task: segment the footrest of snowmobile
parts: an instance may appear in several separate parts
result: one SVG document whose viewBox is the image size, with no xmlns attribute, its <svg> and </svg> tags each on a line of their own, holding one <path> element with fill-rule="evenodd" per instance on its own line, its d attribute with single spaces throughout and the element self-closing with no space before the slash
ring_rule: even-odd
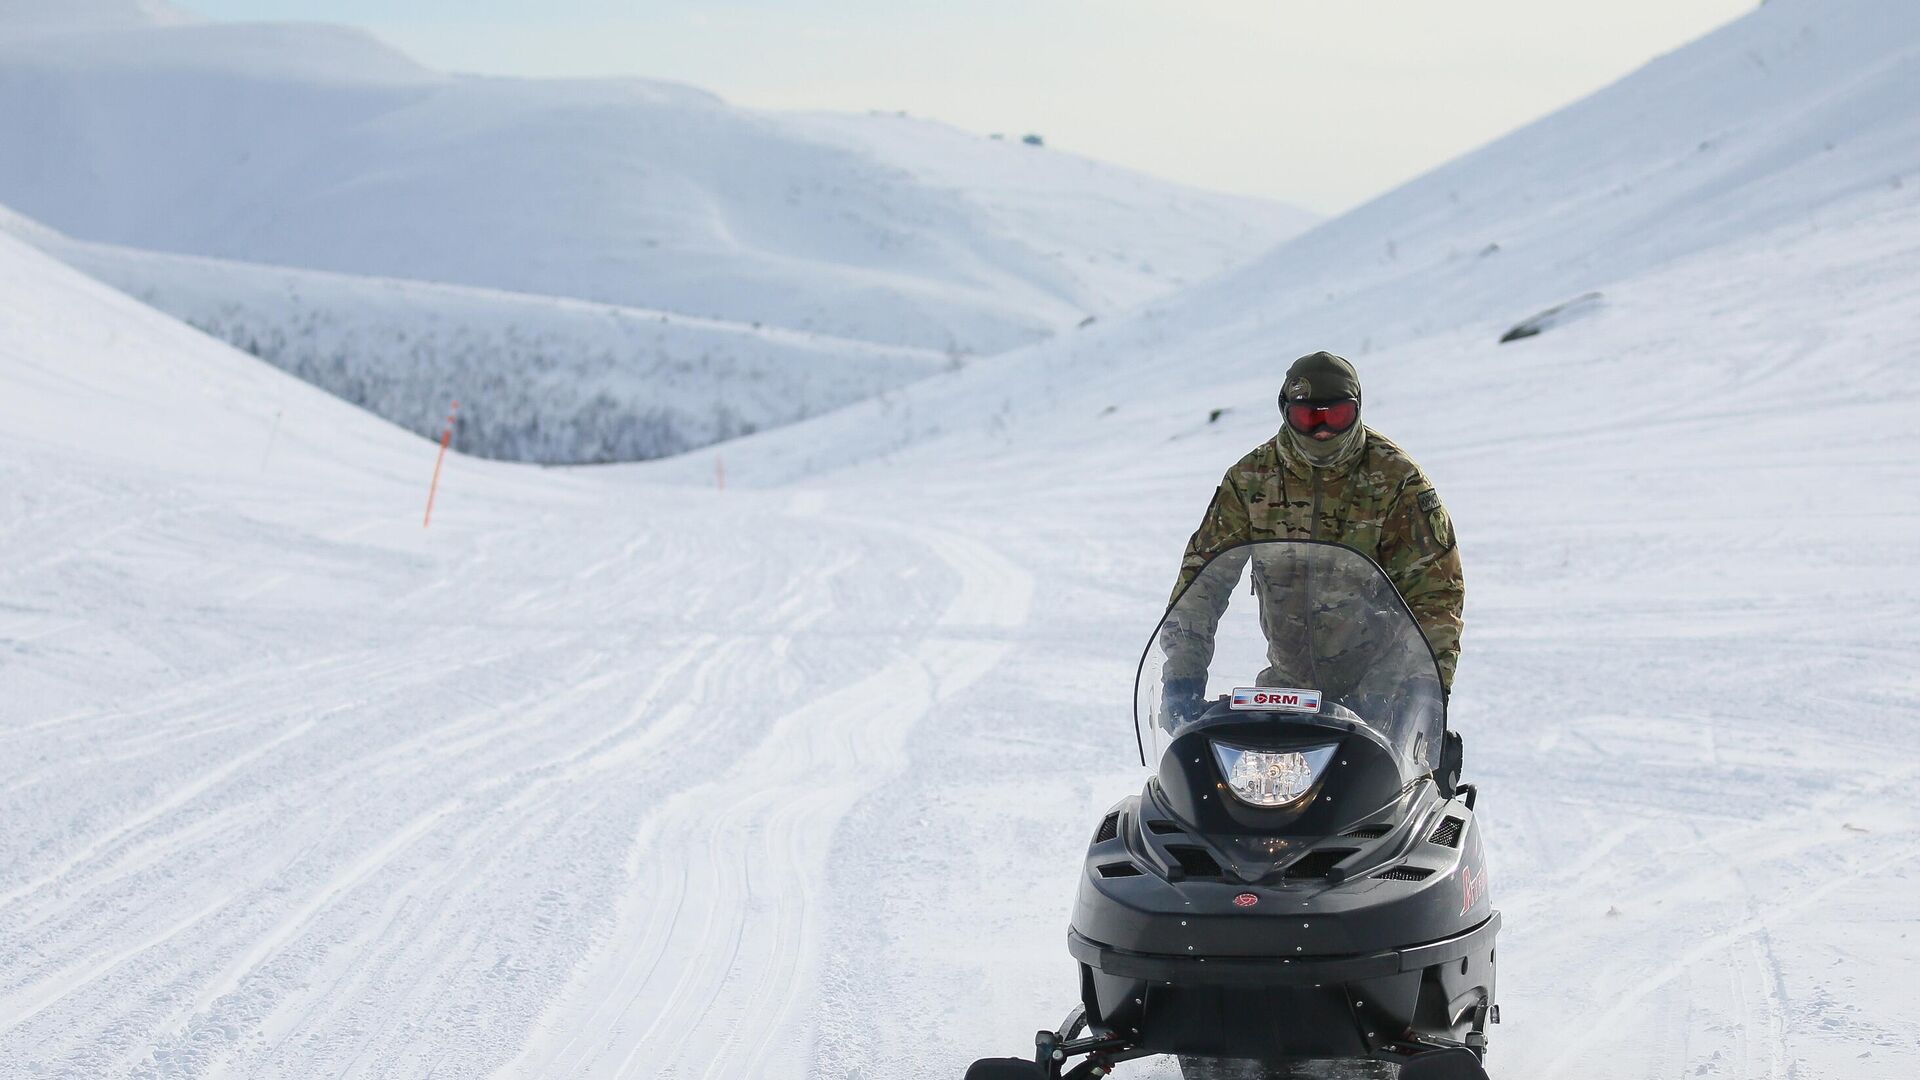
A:
<svg viewBox="0 0 1920 1080">
<path fill-rule="evenodd" d="M 1400 1080 L 1489 1080 L 1479 1057 L 1466 1048 L 1457 1048 L 1426 1051 L 1407 1060 L 1402 1064 L 1399 1074 Z"/>
<path fill-rule="evenodd" d="M 1107 1076 L 1115 1062 L 1143 1056 L 1146 1052 L 1134 1048 L 1124 1036 L 1112 1032 L 1088 1030 L 1085 1005 L 1076 1005 L 1057 1030 L 1036 1032 L 1034 1059 L 994 1058 L 976 1060 L 968 1071 L 964 1080 L 1089 1080 Z"/>
<path fill-rule="evenodd" d="M 977 1060 L 969 1067 L 965 1075 L 965 1080 L 1047 1080 L 1047 1071 L 1031 1060 L 1018 1058 L 993 1058 Z"/>
</svg>

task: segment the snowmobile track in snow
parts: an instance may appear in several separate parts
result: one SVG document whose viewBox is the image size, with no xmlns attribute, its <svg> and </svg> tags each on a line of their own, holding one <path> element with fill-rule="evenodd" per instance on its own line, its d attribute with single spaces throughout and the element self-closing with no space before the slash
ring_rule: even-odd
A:
<svg viewBox="0 0 1920 1080">
<path fill-rule="evenodd" d="M 927 531 L 905 533 L 909 545 L 926 549 L 959 579 L 960 587 L 919 642 L 892 645 L 867 659 L 876 671 L 767 720 L 762 741 L 736 756 L 725 774 L 673 797 L 647 818 L 626 867 L 629 884 L 614 927 L 599 953 L 542 1022 L 534 1042 L 500 1076 L 766 1076 L 799 1063 L 805 1048 L 787 1044 L 816 996 L 810 984 L 829 844 L 840 817 L 866 792 L 905 764 L 901 748 L 910 725 L 994 667 L 1006 644 L 945 638 L 945 633 L 1016 626 L 1025 620 L 1032 585 L 1025 573 L 977 542 Z"/>
</svg>

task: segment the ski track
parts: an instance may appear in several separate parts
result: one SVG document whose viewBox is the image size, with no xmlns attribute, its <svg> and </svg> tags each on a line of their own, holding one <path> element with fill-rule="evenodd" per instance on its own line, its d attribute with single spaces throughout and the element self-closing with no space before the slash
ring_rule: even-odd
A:
<svg viewBox="0 0 1920 1080">
<path fill-rule="evenodd" d="M 1784 1022 L 1775 984 L 1779 975 L 1766 955 L 1768 931 L 1817 906 L 1833 893 L 1890 872 L 1920 858 L 1920 840 L 1910 839 L 1899 853 L 1889 858 L 1863 859 L 1812 888 L 1796 894 L 1791 902 L 1774 904 L 1685 949 L 1667 963 L 1639 975 L 1636 983 L 1579 1030 L 1555 1039 L 1557 1052 L 1539 1075 L 1549 1078 L 1561 1077 L 1589 1056 L 1595 1043 L 1610 1037 L 1615 1025 L 1635 1013 L 1650 996 L 1665 992 L 1671 983 L 1689 975 L 1705 962 L 1728 953 L 1736 966 L 1744 958 L 1765 971 L 1758 980 L 1739 979 L 1743 988 L 1755 988 L 1762 1000 L 1758 1008 L 1748 1006 L 1739 1011 L 1750 1019 L 1755 1012 L 1767 1036 L 1762 1041 L 1768 1062 L 1763 1070 L 1753 1070 L 1753 1034 L 1748 1031 L 1742 1041 L 1748 1076 L 1783 1077 L 1788 1075 L 1785 1059 Z M 1805 848 L 1804 837 L 1796 837 L 1789 847 L 1796 852 Z"/>
<path fill-rule="evenodd" d="M 957 593 L 938 614 L 927 637 L 867 658 L 872 674 L 799 705 L 769 723 L 765 736 L 724 775 L 665 802 L 642 826 L 627 867 L 632 880 L 606 947 L 543 1020 L 533 1041 L 499 1076 L 640 1076 L 720 1078 L 806 1075 L 805 1020 L 812 1004 L 813 944 L 819 936 L 827 848 L 840 818 L 860 797 L 903 767 L 905 733 L 917 720 L 992 669 L 1007 647 L 1004 643 L 953 639 L 947 635 L 1017 626 L 1027 617 L 1032 585 L 1026 574 L 982 544 L 938 532 L 875 523 L 869 527 L 930 551 L 961 582 Z M 809 499 L 796 507 L 810 516 L 821 504 Z"/>
<path fill-rule="evenodd" d="M 1032 520 L 990 518 L 981 504 L 904 505 L 883 518 L 835 512 L 837 499 L 865 505 L 859 490 L 734 495 L 700 510 L 698 532 L 608 513 L 562 532 L 538 512 L 450 537 L 442 556 L 374 557 L 350 604 L 290 615 L 273 599 L 334 565 L 309 553 L 236 584 L 259 605 L 234 610 L 227 669 L 141 655 L 97 689 L 76 683 L 71 706 L 0 728 L 0 747 L 22 764 L 0 789 L 7 806 L 71 822 L 17 853 L 0 884 L 0 1076 L 187 1078 L 446 1075 L 755 1078 L 963 1068 L 966 1057 L 1018 1047 L 1072 995 L 1056 937 L 1071 889 L 1072 853 L 1031 883 L 1032 861 L 977 866 L 1008 800 L 1037 799 L 1005 823 L 1070 839 L 1103 802 L 1058 773 L 1061 746 L 1122 763 L 1124 654 L 1138 644 L 1107 615 L 1151 609 L 1161 567 L 1119 562 L 1092 537 L 1058 543 L 1047 493 Z M 1920 771 L 1886 760 L 1850 776 L 1837 766 L 1874 748 L 1874 728 L 1840 727 L 1798 764 L 1818 783 L 1762 812 L 1692 778 L 1785 754 L 1790 734 L 1749 699 L 1670 708 L 1656 730 L 1635 713 L 1557 716 L 1473 736 L 1494 833 L 1498 895 L 1509 916 L 1508 1023 L 1495 1043 L 1494 1076 L 1590 1077 L 1601 1053 L 1640 1073 L 1674 1061 L 1729 1080 L 1814 1076 L 1790 1050 L 1805 1028 L 1804 951 L 1780 955 L 1775 944 L 1822 904 L 1894 882 L 1920 851 L 1900 798 Z M 1678 601 L 1571 610 L 1519 641 L 1484 640 L 1475 656 L 1509 687 L 1584 665 L 1633 671 L 1672 651 L 1698 671 L 1739 670 L 1764 640 L 1792 640 L 1799 669 L 1773 678 L 1826 687 L 1830 706 L 1871 719 L 1907 706 L 1825 674 L 1848 665 L 1898 666 L 1903 643 L 1843 640 L 1766 600 L 1702 609 Z M 971 953 L 939 946 L 967 929 L 897 920 L 936 883 L 977 877 L 934 921 L 979 917 L 1035 955 L 984 954 L 1049 973 L 1020 983 L 1019 1023 L 1008 1029 Z M 1038 737 L 1004 694 L 1057 676 L 1092 693 L 1042 698 L 1061 726 Z M 82 560 L 43 560 L 10 579 L 25 612 L 51 603 Z M 983 749 L 963 769 L 987 803 L 948 802 L 926 771 Z M 983 1003 L 978 1015 L 946 1016 L 915 1004 L 948 1000 L 948 976 Z M 144 545 L 153 517 L 101 540 L 96 562 Z M 905 812 L 913 835 L 955 838 L 883 863 Z M 1139 497 L 1140 477 L 1118 477 L 1110 494 L 1082 482 L 1071 495 L 1099 504 Z M 1545 683 L 1574 708 L 1605 708 L 1596 684 Z M 1678 611 L 1711 631 L 1678 649 L 1660 624 Z M 61 783 L 69 757 L 92 762 L 98 792 Z M 242 546 L 277 542 L 217 516 L 206 524 Z M 1849 618 L 1899 631 L 1898 612 L 1860 604 Z M 1174 506 L 1178 476 L 1151 474 L 1152 499 Z M 1045 650 L 1048 672 L 1006 662 L 1029 643 Z M 841 825 L 861 805 L 894 814 L 849 833 Z M 323 652 L 275 643 L 296 620 Z M 1620 916 L 1567 909 L 1597 897 L 1619 897 Z M 1554 786 L 1599 770 L 1617 779 L 1603 789 Z M 906 1001 L 878 1033 L 848 1025 Z M 85 651 L 104 631 L 84 622 L 64 631 Z M 1139 1080 L 1171 1075 L 1168 1061 L 1130 1064 Z M 1036 579 L 1072 596 L 1052 595 L 1031 623 Z M 1591 982 L 1541 987 L 1542 971 Z M 941 730 L 915 753 L 915 727 Z"/>
<path fill-rule="evenodd" d="M 168 669 L 164 683 L 116 683 L 100 703 L 0 728 L 0 743 L 41 765 L 9 774 L 0 799 L 85 807 L 60 846 L 32 851 L 0 895 L 0 949 L 15 959 L 0 977 L 0 1075 L 181 1078 L 458 1074 L 735 1077 L 804 1073 L 828 847 L 842 815 L 904 764 L 901 746 L 913 723 L 991 670 L 1008 646 L 992 636 L 1025 621 L 1032 587 L 1025 573 L 981 543 L 929 527 L 829 515 L 827 495 L 812 493 L 743 515 L 754 525 L 706 540 L 643 528 L 567 537 L 566 558 L 540 530 L 479 538 L 428 570 L 397 563 L 390 609 L 409 617 L 325 654 L 261 656 L 222 670 Z M 58 787 L 64 757 L 89 756 L 111 781 L 95 800 Z M 51 555 L 8 569 L 16 585 L 56 590 L 71 562 Z M 755 558 L 756 535 L 772 526 L 808 570 L 794 574 Z M 507 920 L 550 942 L 543 951 L 512 953 L 483 928 Z M 161 519 L 151 515 L 91 541 L 108 552 L 140 544 Z M 586 883 L 583 893 L 499 891 L 514 880 Z M 470 1044 L 423 1057 L 423 1024 Z M 894 600 L 886 623 L 872 624 L 870 595 Z M 288 583 L 278 571 L 249 591 L 265 599 Z M 528 588 L 526 569 L 548 565 L 564 569 Z M 540 875 L 513 869 L 525 857 L 557 864 Z M 121 782 L 142 775 L 184 778 L 146 788 Z M 618 831 L 627 855 L 609 865 L 604 852 Z M 493 578 L 521 584 L 486 601 Z M 337 818 L 328 801 L 364 810 Z M 290 702 L 288 685 L 318 694 Z"/>
</svg>

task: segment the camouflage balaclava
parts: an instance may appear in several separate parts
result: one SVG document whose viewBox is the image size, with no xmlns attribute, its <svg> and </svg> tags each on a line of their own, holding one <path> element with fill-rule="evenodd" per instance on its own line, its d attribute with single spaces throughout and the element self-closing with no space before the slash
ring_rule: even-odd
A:
<svg viewBox="0 0 1920 1080">
<path fill-rule="evenodd" d="M 1288 403 L 1303 401 L 1321 403 L 1350 399 L 1360 405 L 1361 390 L 1356 371 L 1348 360 L 1325 351 L 1318 351 L 1299 358 L 1288 369 L 1279 399 L 1283 414 Z M 1295 452 L 1309 467 L 1336 468 L 1351 463 L 1364 448 L 1365 430 L 1360 418 L 1346 431 L 1323 440 L 1296 432 L 1282 417 L 1282 424 L 1285 446 Z"/>
</svg>

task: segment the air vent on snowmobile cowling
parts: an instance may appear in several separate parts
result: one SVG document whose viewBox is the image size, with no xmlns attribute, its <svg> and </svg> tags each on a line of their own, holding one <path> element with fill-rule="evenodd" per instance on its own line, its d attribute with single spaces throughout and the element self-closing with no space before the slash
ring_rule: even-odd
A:
<svg viewBox="0 0 1920 1080">
<path fill-rule="evenodd" d="M 1143 872 L 1131 862 L 1117 862 L 1099 865 L 1098 872 L 1104 878 L 1117 878 L 1141 876 Z"/>
<path fill-rule="evenodd" d="M 1368 840 L 1377 839 L 1393 831 L 1394 827 L 1390 824 L 1367 824 L 1350 830 L 1342 834 L 1342 838 Z"/>
<path fill-rule="evenodd" d="M 1166 850 L 1175 859 L 1183 875 L 1190 878 L 1217 878 L 1222 876 L 1222 869 L 1216 860 L 1205 850 L 1199 847 L 1180 845 L 1169 845 Z"/>
<path fill-rule="evenodd" d="M 1429 836 L 1429 843 L 1451 848 L 1459 846 L 1464 823 L 1461 817 L 1446 816 Z"/>
<path fill-rule="evenodd" d="M 1384 879 L 1400 881 L 1421 881 L 1433 875 L 1435 871 L 1424 867 L 1401 865 L 1389 869 L 1377 876 Z"/>
<path fill-rule="evenodd" d="M 1285 873 L 1286 878 L 1290 880 L 1321 879 L 1339 879 L 1334 868 L 1357 851 L 1352 848 L 1332 848 L 1311 851 L 1287 867 Z"/>
<path fill-rule="evenodd" d="M 1092 841 L 1096 845 L 1115 839 L 1118 832 L 1119 811 L 1115 810 L 1107 815 L 1102 821 Z"/>
</svg>

